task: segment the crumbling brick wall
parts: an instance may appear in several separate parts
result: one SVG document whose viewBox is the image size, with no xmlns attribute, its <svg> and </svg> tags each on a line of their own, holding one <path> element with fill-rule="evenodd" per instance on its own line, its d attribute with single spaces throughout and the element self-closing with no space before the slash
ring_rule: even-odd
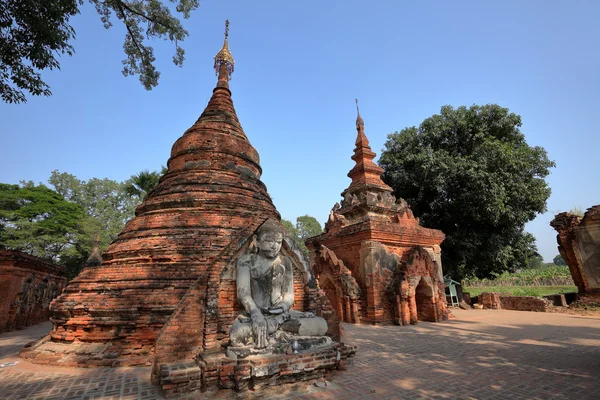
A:
<svg viewBox="0 0 600 400">
<path fill-rule="evenodd" d="M 523 311 L 531 311 L 546 312 L 551 305 L 551 302 L 542 298 L 531 296 L 511 296 L 503 295 L 500 293 L 493 293 L 483 292 L 478 297 L 478 302 L 483 305 L 483 309 L 499 309 Z"/>
<path fill-rule="evenodd" d="M 578 288 L 579 293 L 590 295 L 600 299 L 600 256 L 600 205 L 595 205 L 587 210 L 583 217 L 566 212 L 557 214 L 550 224 L 557 232 L 558 249 L 561 255 L 568 265 L 574 282 Z"/>
<path fill-rule="evenodd" d="M 50 315 L 49 310 L 49 304 L 62 290 L 66 282 L 66 278 L 62 276 L 64 268 L 18 251 L 0 250 L 0 332 L 23 328 L 43 321 L 47 321 Z"/>
</svg>

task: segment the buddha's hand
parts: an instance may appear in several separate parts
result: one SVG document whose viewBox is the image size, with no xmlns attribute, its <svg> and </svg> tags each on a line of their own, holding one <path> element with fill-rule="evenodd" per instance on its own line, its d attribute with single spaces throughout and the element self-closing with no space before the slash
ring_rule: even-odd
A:
<svg viewBox="0 0 600 400">
<path fill-rule="evenodd" d="M 267 346 L 267 322 L 265 318 L 260 311 L 258 311 L 251 314 L 251 324 L 256 348 L 263 348 Z"/>
<path fill-rule="evenodd" d="M 268 313 L 272 315 L 278 315 L 283 313 L 284 311 L 283 307 L 278 306 L 268 307 Z"/>
</svg>

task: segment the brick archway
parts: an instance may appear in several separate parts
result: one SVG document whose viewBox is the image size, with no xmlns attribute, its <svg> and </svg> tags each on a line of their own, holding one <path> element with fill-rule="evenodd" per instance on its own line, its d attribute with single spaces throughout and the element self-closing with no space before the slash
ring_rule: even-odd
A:
<svg viewBox="0 0 600 400">
<path fill-rule="evenodd" d="M 322 245 L 317 254 L 311 254 L 315 275 L 320 287 L 324 292 L 329 300 L 340 321 L 351 323 L 360 323 L 360 295 L 361 291 L 356 281 L 351 272 L 335 254 L 333 251 Z"/>
<path fill-rule="evenodd" d="M 421 321 L 426 321 L 435 322 L 438 320 L 437 315 L 437 311 L 435 305 L 434 289 L 431 283 L 425 279 L 421 278 L 415 288 L 415 302 L 417 315 L 417 319 Z"/>
</svg>

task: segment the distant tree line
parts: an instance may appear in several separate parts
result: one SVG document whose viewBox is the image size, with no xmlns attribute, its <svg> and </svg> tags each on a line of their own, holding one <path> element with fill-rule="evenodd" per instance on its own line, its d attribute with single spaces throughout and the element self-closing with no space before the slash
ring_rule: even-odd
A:
<svg viewBox="0 0 600 400">
<path fill-rule="evenodd" d="M 51 186 L 22 181 L 19 185 L 0 183 L 0 248 L 18 250 L 65 266 L 69 280 L 78 274 L 96 244 L 102 251 L 115 238 L 129 219 L 133 217 L 135 209 L 149 192 L 157 185 L 160 178 L 165 171 L 164 166 L 162 171 L 143 171 L 122 182 L 106 179 L 92 178 L 86 181 L 64 172 L 52 171 L 48 182 Z"/>
</svg>

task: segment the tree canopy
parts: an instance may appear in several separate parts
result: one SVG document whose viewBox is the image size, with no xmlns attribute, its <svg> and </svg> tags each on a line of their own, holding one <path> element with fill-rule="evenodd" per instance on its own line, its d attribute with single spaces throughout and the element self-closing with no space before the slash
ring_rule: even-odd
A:
<svg viewBox="0 0 600 400">
<path fill-rule="evenodd" d="M 561 255 L 559 254 L 553 258 L 553 262 L 555 265 L 562 266 L 566 266 L 568 265 Z"/>
<path fill-rule="evenodd" d="M 125 182 L 125 189 L 127 193 L 140 199 L 140 201 L 144 199 L 153 188 L 157 186 L 161 178 L 167 171 L 166 167 L 162 166 L 161 172 L 145 170 L 137 174 L 131 176 L 129 180 Z"/>
<path fill-rule="evenodd" d="M 42 80 L 41 70 L 60 68 L 59 57 L 64 54 L 73 55 L 75 50 L 71 43 L 76 37 L 75 31 L 70 24 L 70 18 L 80 12 L 80 7 L 84 4 L 84 0 L 0 0 L 0 94 L 4 102 L 19 103 L 26 101 L 26 91 L 32 95 L 51 95 L 50 86 Z M 180 44 L 188 35 L 179 18 L 173 15 L 172 11 L 186 19 L 190 17 L 190 13 L 199 6 L 199 0 L 148 0 L 87 0 L 95 7 L 105 28 L 109 30 L 115 18 L 125 26 L 125 37 L 123 47 L 125 54 L 122 72 L 125 76 L 137 75 L 144 88 L 149 90 L 158 85 L 160 73 L 155 67 L 154 49 L 149 43 L 158 39 L 171 41 L 175 47 L 175 54 L 172 59 L 175 65 L 182 66 L 186 55 Z M 173 2 L 174 8 L 168 4 Z"/>
<path fill-rule="evenodd" d="M 86 234 L 87 242 L 84 247 L 90 250 L 98 235 L 100 248 L 105 248 L 120 232 L 127 221 L 133 217 L 135 208 L 142 200 L 127 193 L 127 184 L 108 179 L 92 178 L 86 181 L 79 179 L 71 174 L 53 170 L 49 182 L 66 200 L 77 204 L 83 208 L 86 217 L 82 223 Z"/>
<path fill-rule="evenodd" d="M 295 241 L 298 247 L 302 250 L 305 255 L 308 255 L 308 250 L 305 245 L 304 240 L 309 237 L 318 235 L 322 233 L 322 228 L 319 222 L 312 216 L 305 215 L 296 218 L 296 226 L 291 221 L 284 219 L 281 220 L 282 225 L 286 228 L 290 237 Z"/>
<path fill-rule="evenodd" d="M 314 217 L 307 215 L 297 217 L 296 222 L 296 230 L 297 228 L 299 238 L 304 242 L 304 240 L 310 237 L 319 235 L 323 232 L 322 228 L 319 222 Z"/>
<path fill-rule="evenodd" d="M 161 172 L 142 171 L 123 183 L 108 179 L 92 178 L 86 181 L 64 172 L 52 171 L 49 181 L 55 191 L 41 184 L 36 186 L 33 182 L 24 182 L 20 185 L 0 184 L 0 248 L 19 250 L 66 266 L 68 279 L 72 278 L 78 274 L 96 244 L 101 250 L 106 248 L 117 236 L 127 221 L 133 217 L 135 208 L 158 182 L 159 177 L 165 172 L 164 167 Z M 131 193 L 131 187 L 137 187 L 141 192 Z M 139 176 L 157 178 L 148 180 L 144 178 L 137 182 Z"/>
<path fill-rule="evenodd" d="M 82 223 L 84 216 L 83 209 L 78 205 L 65 200 L 60 194 L 41 184 L 36 186 L 31 181 L 20 185 L 0 184 L 0 248 L 22 251 L 53 262 L 59 262 L 72 255 L 73 247 L 83 234 Z"/>
<path fill-rule="evenodd" d="M 489 277 L 494 273 L 526 267 L 528 259 L 536 253 L 535 238 L 524 230 L 524 224 L 546 210 L 546 202 L 551 192 L 545 180 L 550 168 L 555 166 L 542 147 L 528 145 L 521 130 L 521 117 L 505 108 L 493 104 L 483 106 L 459 107 L 443 106 L 440 113 L 424 120 L 419 127 L 411 127 L 388 135 L 379 163 L 385 171 L 382 179 L 394 189 L 394 194 L 405 199 L 425 226 L 442 230 L 446 235 L 442 248 L 444 271 L 456 279 L 468 276 Z"/>
</svg>

